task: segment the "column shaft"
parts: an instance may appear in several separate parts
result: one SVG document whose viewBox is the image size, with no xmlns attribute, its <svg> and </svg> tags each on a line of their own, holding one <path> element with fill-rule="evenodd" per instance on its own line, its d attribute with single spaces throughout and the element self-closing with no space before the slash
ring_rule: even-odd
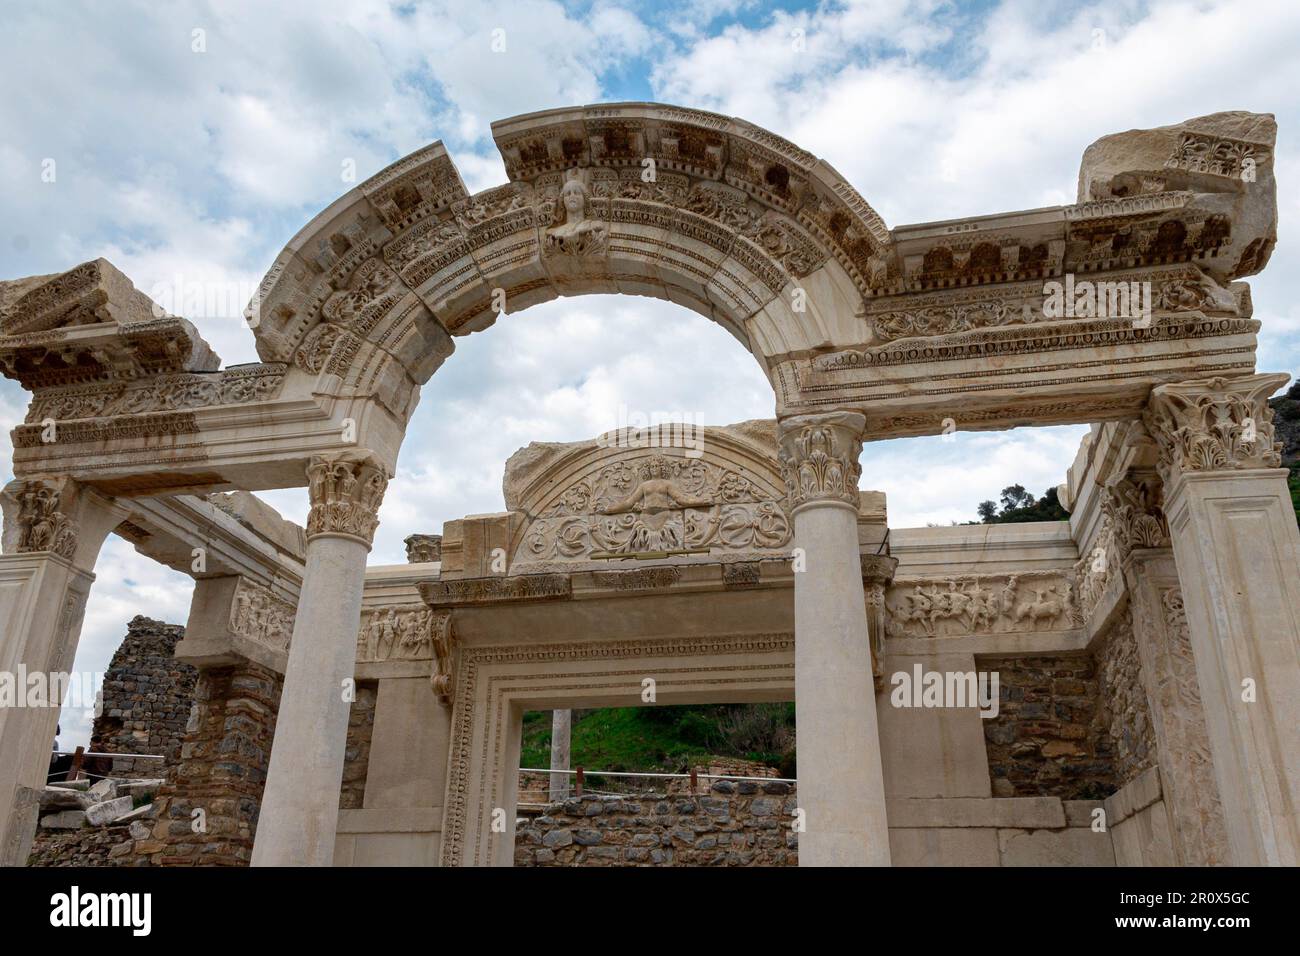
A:
<svg viewBox="0 0 1300 956">
<path fill-rule="evenodd" d="M 383 471 L 366 452 L 357 452 L 312 460 L 308 472 L 312 508 L 309 516 L 306 565 L 292 637 L 266 784 L 252 854 L 253 866 L 332 866 L 350 706 L 353 694 L 356 654 L 366 560 L 386 482 Z"/>
<path fill-rule="evenodd" d="M 567 771 L 570 767 L 570 759 L 572 716 L 572 709 L 553 710 L 550 767 L 552 771 L 562 770 Z M 549 799 L 554 802 L 566 799 L 570 793 L 568 773 L 551 773 L 549 784 Z"/>
<path fill-rule="evenodd" d="M 890 859 L 883 776 L 870 643 L 857 535 L 858 467 L 863 417 L 853 412 L 794 418 L 783 423 L 781 458 L 794 520 L 795 547 L 795 688 L 799 809 L 805 827 L 799 838 L 800 866 L 888 866 Z"/>
</svg>

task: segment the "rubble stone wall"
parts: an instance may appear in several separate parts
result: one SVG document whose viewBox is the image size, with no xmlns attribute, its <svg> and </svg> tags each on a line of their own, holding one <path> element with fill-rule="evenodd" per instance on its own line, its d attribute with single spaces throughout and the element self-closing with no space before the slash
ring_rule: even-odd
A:
<svg viewBox="0 0 1300 956">
<path fill-rule="evenodd" d="M 1103 799 L 1119 788 L 1114 745 L 1099 701 L 1100 684 L 1098 663 L 1089 655 L 1070 656 L 997 658 L 980 658 L 979 670 L 999 672 L 999 715 L 983 722 L 994 797 L 1055 796 L 1065 799 Z"/>
<path fill-rule="evenodd" d="M 178 762 L 193 700 L 197 669 L 174 659 L 174 647 L 184 636 L 185 628 L 138 615 L 129 622 L 127 635 L 111 660 L 102 688 L 102 712 L 94 721 L 89 748 L 90 752 L 164 755 L 166 761 L 117 759 L 96 762 L 94 769 L 113 776 L 161 776 Z"/>
<path fill-rule="evenodd" d="M 1098 668 L 1100 699 L 1099 720 L 1106 728 L 1112 744 L 1117 782 L 1121 786 L 1133 780 L 1156 762 L 1157 744 L 1142 676 L 1137 644 L 1130 613 L 1126 609 L 1110 630 L 1098 654 Z"/>
<path fill-rule="evenodd" d="M 796 802 L 794 786 L 783 782 L 722 781 L 715 781 L 705 795 L 619 797 L 583 796 L 552 805 L 541 815 L 517 826 L 514 857 L 516 866 L 797 866 L 797 834 L 791 829 Z"/>
</svg>

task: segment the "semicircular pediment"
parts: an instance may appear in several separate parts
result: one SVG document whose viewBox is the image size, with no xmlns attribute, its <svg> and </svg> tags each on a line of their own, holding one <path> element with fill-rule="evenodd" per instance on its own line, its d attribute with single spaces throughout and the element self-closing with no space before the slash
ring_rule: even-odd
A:
<svg viewBox="0 0 1300 956">
<path fill-rule="evenodd" d="M 670 425 L 608 433 L 590 441 L 567 444 L 533 444 L 515 454 L 507 465 L 505 483 L 507 507 L 525 516 L 512 547 L 511 573 L 540 570 L 545 566 L 576 562 L 629 559 L 652 560 L 694 556 L 727 557 L 781 557 L 792 542 L 792 524 L 785 510 L 785 489 L 778 470 L 774 422 L 765 421 L 715 428 Z"/>
</svg>

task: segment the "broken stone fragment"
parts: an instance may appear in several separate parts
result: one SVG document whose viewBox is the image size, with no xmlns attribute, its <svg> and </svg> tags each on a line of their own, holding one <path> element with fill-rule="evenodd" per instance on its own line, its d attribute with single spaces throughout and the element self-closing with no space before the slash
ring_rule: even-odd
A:
<svg viewBox="0 0 1300 956">
<path fill-rule="evenodd" d="M 111 778 L 105 778 L 97 782 L 89 788 L 89 795 L 96 798 L 96 802 L 103 802 L 115 799 L 118 795 L 118 782 Z"/>
<path fill-rule="evenodd" d="M 40 792 L 39 803 L 41 810 L 80 810 L 85 808 L 86 795 L 80 791 L 62 788 L 46 787 Z"/>
<path fill-rule="evenodd" d="M 44 816 L 40 820 L 40 827 L 50 829 L 78 829 L 86 825 L 87 821 L 86 812 L 79 810 L 66 810 L 61 812 Z"/>
<path fill-rule="evenodd" d="M 1192 193 L 1187 203 L 1160 225 L 1168 241 L 1191 241 L 1194 233 L 1222 229 L 1222 243 L 1197 260 L 1219 283 L 1260 272 L 1267 262 L 1277 238 L 1277 212 L 1274 164 L 1276 125 L 1273 115 L 1233 110 L 1195 118 L 1169 126 L 1112 134 L 1095 141 L 1083 154 L 1078 183 L 1078 202 L 1149 197 L 1167 193 Z"/>
<path fill-rule="evenodd" d="M 127 796 L 113 799 L 95 804 L 87 809 L 84 813 L 86 822 L 93 826 L 102 826 L 115 822 L 132 811 L 133 802 L 131 797 Z"/>
</svg>

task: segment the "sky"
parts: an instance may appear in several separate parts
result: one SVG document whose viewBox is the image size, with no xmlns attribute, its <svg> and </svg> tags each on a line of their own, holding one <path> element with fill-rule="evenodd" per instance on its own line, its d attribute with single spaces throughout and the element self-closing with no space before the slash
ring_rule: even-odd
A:
<svg viewBox="0 0 1300 956">
<path fill-rule="evenodd" d="M 1300 289 L 1293 224 L 1300 220 L 1300 5 L 1290 0 L 1053 3 L 1036 0 L 966 3 L 900 0 L 786 3 L 716 0 L 659 3 L 532 0 L 427 3 L 372 0 L 33 3 L 0 1 L 0 278 L 59 272 L 102 255 L 144 291 L 193 321 L 227 365 L 256 360 L 252 335 L 238 316 L 279 249 L 317 212 L 357 181 L 435 139 L 446 144 L 471 192 L 507 181 L 490 136 L 491 121 L 541 109 L 606 101 L 653 100 L 743 117 L 826 159 L 858 189 L 889 226 L 1071 203 L 1082 150 L 1101 135 L 1235 109 L 1276 114 L 1279 242 L 1268 270 L 1252 281 L 1262 372 L 1300 370 Z M 663 415 L 716 425 L 773 415 L 773 395 L 755 360 L 723 329 L 675 304 L 633 297 L 589 296 L 538 305 L 457 342 L 456 352 L 425 387 L 386 497 L 371 563 L 401 563 L 405 534 L 438 532 L 446 519 L 500 510 L 503 463 L 522 444 L 587 439 L 639 415 Z M 1069 426 L 881 442 L 864 449 L 862 487 L 885 491 L 894 528 L 973 520 L 977 504 L 1016 482 L 1037 495 L 1061 482 L 1086 426 Z M 136 613 L 184 624 L 192 591 L 191 580 L 143 558 L 112 536 L 101 553 L 75 665 L 77 673 L 102 672 Z M 23 418 L 27 395 L 8 380 L 0 382 L 0 480 L 12 478 L 9 430 Z M 167 298 L 194 281 L 232 294 L 179 310 Z M 286 518 L 305 523 L 307 496 L 299 489 L 264 493 Z M 62 745 L 88 741 L 90 713 L 64 711 Z"/>
</svg>

